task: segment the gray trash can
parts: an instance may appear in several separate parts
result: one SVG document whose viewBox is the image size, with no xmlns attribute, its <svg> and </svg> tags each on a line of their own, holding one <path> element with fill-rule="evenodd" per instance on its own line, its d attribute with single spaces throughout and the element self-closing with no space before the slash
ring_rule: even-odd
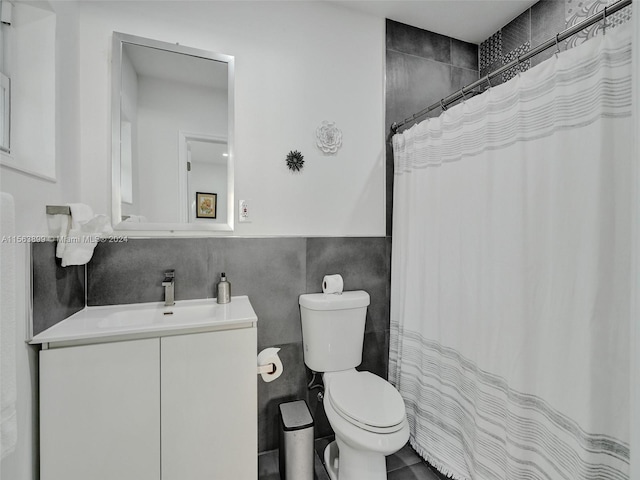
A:
<svg viewBox="0 0 640 480">
<path fill-rule="evenodd" d="M 314 476 L 314 422 L 307 405 L 304 400 L 279 404 L 281 426 L 280 433 L 279 466 L 281 480 L 313 480 Z"/>
</svg>

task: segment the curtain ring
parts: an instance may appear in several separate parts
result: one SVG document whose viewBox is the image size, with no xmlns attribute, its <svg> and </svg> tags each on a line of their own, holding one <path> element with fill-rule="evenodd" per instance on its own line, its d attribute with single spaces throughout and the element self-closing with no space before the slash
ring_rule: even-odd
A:
<svg viewBox="0 0 640 480">
<path fill-rule="evenodd" d="M 490 76 L 491 75 L 487 74 L 486 79 L 487 85 L 488 83 L 489 88 L 492 88 L 492 85 L 490 81 Z"/>
<path fill-rule="evenodd" d="M 440 101 L 440 105 L 443 112 L 447 110 L 447 108 L 444 104 L 444 99 L 441 99 Z"/>
<path fill-rule="evenodd" d="M 556 49 L 555 56 L 557 57 L 560 52 L 559 41 L 559 33 L 557 33 L 555 39 Z"/>
<path fill-rule="evenodd" d="M 520 76 L 521 71 L 522 67 L 521 60 L 521 55 L 518 55 L 517 58 L 517 75 Z"/>
<path fill-rule="evenodd" d="M 607 13 L 607 6 L 605 6 L 602 13 L 603 13 L 603 20 L 602 18 L 603 24 L 602 28 L 603 30 L 603 35 L 607 34 L 606 33 L 607 19 L 606 21 Z"/>
<path fill-rule="evenodd" d="M 462 87 L 460 92 L 462 97 L 463 103 L 466 101 L 465 93 L 464 91 L 464 87 Z"/>
</svg>

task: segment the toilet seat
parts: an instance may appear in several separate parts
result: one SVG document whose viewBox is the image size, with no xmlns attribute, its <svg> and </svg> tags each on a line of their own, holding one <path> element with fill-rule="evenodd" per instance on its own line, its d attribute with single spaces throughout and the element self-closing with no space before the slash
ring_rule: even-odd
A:
<svg viewBox="0 0 640 480">
<path fill-rule="evenodd" d="M 328 398 L 337 413 L 347 421 L 365 430 L 376 433 L 392 433 L 401 429 L 406 418 L 404 401 L 399 393 L 393 386 L 383 379 L 369 372 L 360 372 L 353 370 L 339 375 L 331 379 Z"/>
</svg>

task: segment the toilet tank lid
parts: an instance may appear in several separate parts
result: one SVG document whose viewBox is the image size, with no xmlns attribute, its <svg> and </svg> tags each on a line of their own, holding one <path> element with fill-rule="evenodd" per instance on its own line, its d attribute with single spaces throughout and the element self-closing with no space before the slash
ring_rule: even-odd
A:
<svg viewBox="0 0 640 480">
<path fill-rule="evenodd" d="M 340 294 L 327 294 L 323 293 L 307 294 L 300 295 L 299 300 L 299 304 L 304 307 L 311 310 L 332 310 L 347 309 L 365 307 L 370 304 L 370 296 L 366 291 L 360 290 L 358 291 L 345 291 Z"/>
</svg>

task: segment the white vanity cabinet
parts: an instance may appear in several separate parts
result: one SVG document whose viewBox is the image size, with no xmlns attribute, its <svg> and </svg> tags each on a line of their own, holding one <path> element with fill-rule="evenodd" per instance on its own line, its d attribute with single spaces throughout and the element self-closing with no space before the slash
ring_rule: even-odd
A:
<svg viewBox="0 0 640 480">
<path fill-rule="evenodd" d="M 41 480 L 257 480 L 257 421 L 256 322 L 239 327 L 159 336 L 153 338 L 44 349 L 40 353 L 40 374 Z"/>
<path fill-rule="evenodd" d="M 257 419 L 256 328 L 249 328 L 161 338 L 161 410 L 162 480 L 257 480 Z M 238 379 L 252 379 L 242 382 Z"/>
<path fill-rule="evenodd" d="M 40 480 L 158 480 L 160 476 L 160 401 L 159 338 L 133 341 L 108 343 L 41 350 L 40 355 Z"/>
</svg>

